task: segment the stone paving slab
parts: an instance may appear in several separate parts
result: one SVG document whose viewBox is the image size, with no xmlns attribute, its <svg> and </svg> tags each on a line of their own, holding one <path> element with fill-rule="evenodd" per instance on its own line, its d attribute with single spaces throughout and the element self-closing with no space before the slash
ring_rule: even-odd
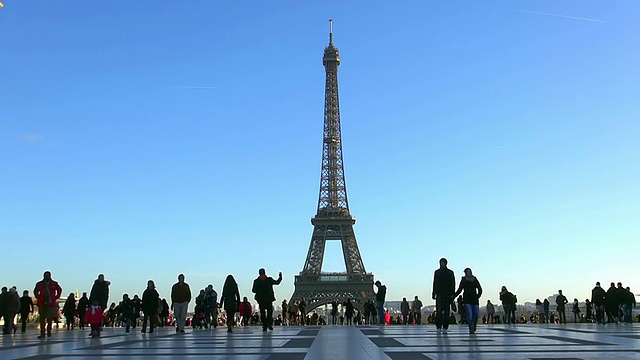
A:
<svg viewBox="0 0 640 360">
<path fill-rule="evenodd" d="M 559 325 L 479 326 L 476 334 L 469 335 L 465 326 L 452 326 L 447 334 L 438 334 L 434 326 L 368 326 L 358 327 L 336 326 L 312 327 L 276 327 L 274 331 L 262 332 L 260 327 L 241 327 L 228 334 L 224 328 L 213 330 L 189 330 L 183 334 L 176 334 L 174 328 L 159 328 L 154 334 L 142 333 L 137 329 L 127 336 L 121 328 L 106 328 L 102 337 L 94 339 L 88 337 L 88 331 L 55 329 L 52 337 L 42 340 L 37 338 L 38 332 L 31 328 L 25 334 L 3 335 L 0 339 L 0 360 L 23 359 L 39 360 L 56 359 L 128 359 L 171 359 L 176 358 L 197 359 L 282 360 L 349 359 L 420 360 L 468 359 L 552 360 L 640 359 L 640 324 L 623 325 L 568 324 Z"/>
</svg>

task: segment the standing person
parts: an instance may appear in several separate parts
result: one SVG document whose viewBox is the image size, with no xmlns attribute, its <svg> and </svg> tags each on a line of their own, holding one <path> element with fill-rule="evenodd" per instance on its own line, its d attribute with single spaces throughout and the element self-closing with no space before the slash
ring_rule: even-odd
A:
<svg viewBox="0 0 640 360">
<path fill-rule="evenodd" d="M 338 317 L 338 310 L 339 302 L 337 298 L 334 298 L 334 299 L 331 304 L 332 308 L 331 309 L 332 325 L 337 325 Z"/>
<path fill-rule="evenodd" d="M 543 301 L 543 307 L 545 323 L 549 323 L 550 321 L 550 303 L 548 299 L 546 297 Z"/>
<path fill-rule="evenodd" d="M 605 324 L 605 312 L 606 298 L 606 294 L 605 290 L 601 287 L 600 282 L 596 282 L 596 284 L 591 293 L 591 302 L 595 308 L 596 323 L 601 324 Z"/>
<path fill-rule="evenodd" d="M 173 310 L 176 321 L 176 332 L 182 333 L 186 332 L 184 330 L 188 306 L 191 299 L 191 293 L 189 285 L 184 280 L 185 278 L 183 274 L 178 275 L 178 282 L 173 285 L 171 292 L 171 309 Z"/>
<path fill-rule="evenodd" d="M 545 323 L 544 318 L 544 307 L 542 302 L 538 299 L 536 299 L 535 303 L 536 309 L 538 313 L 538 323 Z"/>
<path fill-rule="evenodd" d="M 378 312 L 380 314 L 384 314 L 384 306 L 386 295 L 387 288 L 384 284 L 383 286 L 379 280 L 375 282 L 375 286 L 377 287 L 376 299 Z M 383 316 L 380 316 L 379 323 L 379 325 L 385 325 L 385 321 Z"/>
<path fill-rule="evenodd" d="M 585 299 L 585 311 L 586 313 L 585 317 L 587 322 L 593 322 L 593 317 L 592 304 L 589 299 Z"/>
<path fill-rule="evenodd" d="M 217 317 L 218 301 L 218 294 L 214 289 L 212 284 L 209 284 L 205 290 L 205 321 L 207 325 L 204 327 L 208 328 L 212 326 L 217 329 L 218 323 Z"/>
<path fill-rule="evenodd" d="M 448 330 L 449 324 L 451 304 L 454 299 L 455 287 L 455 277 L 453 271 L 447 268 L 448 262 L 446 258 L 441 258 L 439 261 L 439 269 L 435 270 L 434 274 L 432 292 L 432 299 L 434 299 L 436 303 L 436 317 L 435 321 L 438 334 L 441 331 L 446 334 Z"/>
<path fill-rule="evenodd" d="M 414 315 L 416 325 L 420 325 L 421 324 L 421 320 L 422 310 L 423 305 L 421 301 L 421 299 L 420 301 L 417 295 L 414 297 L 414 301 L 413 301 L 411 306 L 411 310 Z"/>
<path fill-rule="evenodd" d="M 232 275 L 228 275 L 223 286 L 222 294 L 220 300 L 220 307 L 225 309 L 226 314 L 227 318 L 227 332 L 232 332 L 232 328 L 234 321 L 235 317 L 235 313 L 238 311 L 240 303 L 240 297 L 237 283 Z"/>
<path fill-rule="evenodd" d="M 158 306 L 156 310 L 158 315 L 159 320 L 157 321 L 160 323 L 160 327 L 164 327 L 168 324 L 169 318 L 169 311 L 170 307 L 168 303 L 164 297 L 162 300 L 158 300 Z M 154 322 L 156 321 L 154 316 Z M 216 325 L 217 323 L 217 318 L 216 320 Z"/>
<path fill-rule="evenodd" d="M 36 298 L 39 311 L 40 321 L 40 334 L 39 338 L 45 338 L 45 328 L 46 330 L 47 337 L 51 337 L 52 322 L 52 318 L 57 315 L 57 310 L 56 301 L 61 297 L 62 289 L 58 283 L 51 278 L 51 274 L 49 271 L 45 271 L 43 275 L 43 280 L 36 283 L 34 290 L 34 295 Z"/>
<path fill-rule="evenodd" d="M 347 299 L 343 305 L 345 306 L 345 311 L 346 325 L 353 325 L 352 318 L 353 320 L 354 312 L 354 308 L 350 298 L 347 298 Z"/>
<path fill-rule="evenodd" d="M 304 297 L 299 301 L 298 308 L 298 309 L 300 313 L 300 322 L 301 326 L 303 326 L 307 325 L 307 309 L 306 311 L 307 306 L 305 298 Z"/>
<path fill-rule="evenodd" d="M 624 322 L 628 324 L 632 324 L 633 321 L 632 316 L 632 309 L 636 307 L 636 303 L 635 296 L 631 291 L 629 286 L 625 288 L 624 311 Z"/>
<path fill-rule="evenodd" d="M 487 314 L 487 324 L 494 324 L 495 308 L 494 304 L 492 304 L 490 300 L 487 300 L 486 308 Z"/>
<path fill-rule="evenodd" d="M 273 285 L 279 285 L 282 280 L 282 273 L 280 272 L 277 280 L 275 280 L 271 277 L 267 277 L 266 272 L 264 268 L 259 268 L 259 277 L 254 280 L 252 288 L 252 291 L 255 295 L 255 299 L 258 303 L 260 310 L 260 314 L 263 331 L 273 330 L 272 324 L 273 320 L 273 301 L 276 301 L 273 289 Z"/>
<path fill-rule="evenodd" d="M 23 295 L 20 299 L 20 307 L 21 325 L 22 323 L 21 331 L 22 333 L 26 332 L 26 327 L 29 315 L 29 314 L 34 312 L 34 306 L 32 298 L 29 295 L 29 291 L 24 289 Z"/>
<path fill-rule="evenodd" d="M 150 329 L 148 333 L 153 333 L 155 325 L 156 317 L 158 315 L 158 311 L 159 295 L 156 289 L 153 280 L 148 280 L 147 288 L 144 291 L 142 297 L 142 310 L 144 314 L 142 328 L 141 332 L 146 333 L 147 323 L 148 321 Z"/>
<path fill-rule="evenodd" d="M 402 316 L 402 323 L 403 325 L 407 325 L 410 311 L 410 306 L 408 302 L 404 296 L 403 299 L 400 305 L 400 308 Z"/>
<path fill-rule="evenodd" d="M 559 322 L 560 324 L 565 323 L 566 325 L 566 319 L 565 306 L 568 302 L 567 298 L 562 294 L 562 290 L 558 290 L 559 294 L 556 298 L 556 302 L 558 314 Z"/>
<path fill-rule="evenodd" d="M 108 302 L 110 281 L 106 281 L 103 274 L 99 274 L 97 279 L 95 280 L 90 293 L 89 302 L 93 304 L 93 300 L 97 300 L 100 306 L 103 310 L 107 308 L 106 307 Z"/>
<path fill-rule="evenodd" d="M 90 305 L 88 297 L 86 292 L 83 292 L 83 296 L 79 299 L 77 307 L 77 311 L 79 319 L 79 329 L 84 329 L 84 318 L 87 310 Z"/>
<path fill-rule="evenodd" d="M 73 330 L 75 322 L 76 310 L 76 301 L 74 293 L 70 293 L 65 302 L 62 311 L 62 313 L 65 318 L 65 325 L 68 330 Z"/>
<path fill-rule="evenodd" d="M 283 299 L 281 306 L 282 312 L 281 310 L 282 318 L 282 322 L 283 326 L 285 326 L 289 325 L 288 320 L 288 303 L 286 299 Z"/>
<path fill-rule="evenodd" d="M 465 275 L 461 280 L 458 289 L 454 295 L 454 297 L 463 292 L 463 299 L 467 317 L 467 321 L 469 328 L 469 333 L 474 334 L 476 330 L 479 313 L 479 299 L 482 294 L 482 289 L 480 284 L 476 277 L 472 273 L 472 271 L 469 267 L 464 270 Z"/>
<path fill-rule="evenodd" d="M 580 312 L 579 303 L 577 298 L 574 298 L 572 309 L 572 311 L 574 315 L 574 323 L 582 322 L 581 321 L 580 316 Z"/>
<path fill-rule="evenodd" d="M 90 336 L 95 338 L 100 336 L 101 329 L 101 325 L 104 321 L 103 310 L 99 303 L 97 299 L 92 300 L 92 304 L 85 314 L 85 322 L 89 324 L 91 329 Z"/>
<path fill-rule="evenodd" d="M 240 303 L 239 308 L 239 312 L 242 317 L 242 325 L 244 326 L 248 326 L 251 318 L 252 311 L 252 307 L 250 302 L 248 302 L 248 298 L 244 297 L 242 302 Z M 286 313 L 286 310 L 282 310 L 285 311 Z"/>
</svg>

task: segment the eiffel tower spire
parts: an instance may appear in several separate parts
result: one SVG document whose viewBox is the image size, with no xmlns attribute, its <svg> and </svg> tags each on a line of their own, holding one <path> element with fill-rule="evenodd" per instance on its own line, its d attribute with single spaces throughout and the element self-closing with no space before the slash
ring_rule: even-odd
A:
<svg viewBox="0 0 640 360">
<path fill-rule="evenodd" d="M 340 64 L 339 50 L 334 46 L 332 20 L 330 20 L 329 45 L 324 49 L 323 64 L 325 68 L 325 95 L 322 162 L 319 197 L 317 211 L 311 222 L 314 228 L 308 253 L 303 269 L 295 279 L 295 290 L 291 300 L 297 300 L 303 297 L 307 298 L 308 312 L 320 305 L 329 303 L 337 298 L 343 302 L 347 297 L 355 301 L 355 307 L 361 307 L 365 300 L 373 298 L 373 275 L 366 272 L 357 243 L 353 227 L 356 220 L 351 214 L 349 210 L 343 161 L 341 127 L 338 88 L 338 68 Z M 330 273 L 322 272 L 326 241 L 341 241 L 346 273 Z"/>
</svg>

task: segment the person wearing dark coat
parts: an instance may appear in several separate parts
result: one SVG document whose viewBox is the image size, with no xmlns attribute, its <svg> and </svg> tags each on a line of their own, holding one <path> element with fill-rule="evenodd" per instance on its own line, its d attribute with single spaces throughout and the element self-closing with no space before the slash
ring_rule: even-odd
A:
<svg viewBox="0 0 640 360">
<path fill-rule="evenodd" d="M 619 304 L 618 295 L 618 291 L 615 286 L 615 283 L 612 282 L 609 289 L 606 291 L 605 304 L 605 308 L 607 316 L 607 322 L 611 323 L 615 322 L 617 325 L 618 321 L 618 314 Z"/>
<path fill-rule="evenodd" d="M 105 280 L 103 274 L 99 274 L 97 279 L 95 280 L 91 290 L 89 300 L 91 304 L 96 299 L 102 309 L 106 309 L 108 301 L 109 294 L 109 290 L 110 282 Z"/>
<path fill-rule="evenodd" d="M 439 263 L 440 267 L 434 273 L 432 292 L 432 299 L 436 301 L 436 318 L 435 320 L 437 332 L 443 331 L 444 333 L 448 332 L 451 304 L 454 299 L 455 287 L 455 277 L 453 271 L 447 268 L 448 262 L 446 258 L 440 258 Z"/>
<path fill-rule="evenodd" d="M 16 287 L 12 287 L 9 291 L 5 293 L 5 303 L 4 310 L 3 314 L 4 322 L 3 334 L 10 334 L 12 330 L 14 334 L 17 329 L 14 323 L 14 317 L 19 313 L 20 307 L 20 298 L 16 290 Z"/>
<path fill-rule="evenodd" d="M 255 299 L 258 303 L 260 310 L 260 314 L 263 331 L 273 330 L 272 324 L 273 320 L 273 301 L 275 301 L 275 295 L 273 289 L 273 285 L 279 285 L 282 280 L 282 273 L 280 272 L 277 280 L 275 280 L 271 277 L 267 277 L 265 269 L 261 268 L 259 271 L 259 277 L 254 280 L 252 288 L 252 291 L 255 295 Z"/>
<path fill-rule="evenodd" d="M 147 322 L 149 322 L 149 326 L 150 328 L 149 333 L 153 333 L 153 330 L 155 326 L 155 319 L 158 314 L 159 295 L 155 288 L 154 281 L 149 279 L 147 287 L 143 293 L 142 298 L 142 310 L 144 313 L 142 328 L 141 332 L 146 332 Z"/>
<path fill-rule="evenodd" d="M 128 294 L 124 293 L 122 301 L 118 307 L 118 315 L 121 320 L 125 325 L 125 333 L 129 333 L 131 325 L 134 319 L 135 306 L 134 302 L 130 299 Z"/>
<path fill-rule="evenodd" d="M 240 301 L 240 297 L 237 283 L 232 275 L 228 275 L 223 286 L 222 294 L 220 300 L 220 307 L 225 309 L 226 314 L 227 318 L 227 332 L 232 332 L 232 328 L 234 323 L 235 314 L 239 309 Z"/>
<path fill-rule="evenodd" d="M 596 322 L 600 324 L 605 324 L 605 314 L 606 298 L 606 294 L 605 290 L 601 287 L 600 282 L 596 282 L 596 286 L 592 289 L 591 302 L 595 308 Z"/>
<path fill-rule="evenodd" d="M 87 292 L 83 292 L 83 293 L 82 297 L 78 300 L 77 308 L 77 312 L 79 319 L 79 329 L 84 329 L 85 322 L 84 320 L 87 310 L 91 305 L 87 296 Z"/>
<path fill-rule="evenodd" d="M 354 308 L 350 298 L 346 298 L 348 299 L 343 303 L 343 306 L 345 306 L 345 311 L 346 325 L 353 325 L 352 320 L 352 319 L 354 315 Z"/>
<path fill-rule="evenodd" d="M 467 317 L 467 321 L 469 328 L 469 333 L 474 334 L 475 333 L 479 316 L 479 298 L 481 297 L 483 290 L 477 278 L 472 273 L 472 271 L 469 267 L 464 270 L 465 275 L 461 280 L 458 289 L 454 295 L 454 297 L 463 292 L 463 300 Z"/>
<path fill-rule="evenodd" d="M 26 327 L 29 315 L 29 314 L 34 312 L 34 306 L 32 298 L 29 295 L 29 291 L 24 289 L 23 295 L 20 299 L 20 306 L 21 326 L 22 324 L 21 331 L 22 333 L 26 332 Z"/>
<path fill-rule="evenodd" d="M 558 313 L 558 317 L 559 321 L 560 324 L 565 323 L 566 325 L 566 317 L 565 306 L 568 302 L 567 298 L 563 295 L 562 290 L 558 290 L 559 295 L 556 296 L 556 309 Z"/>
<path fill-rule="evenodd" d="M 72 330 L 74 327 L 76 312 L 76 308 L 75 297 L 74 293 L 70 293 L 65 302 L 62 311 L 62 313 L 65 317 L 66 326 L 67 330 Z"/>
</svg>

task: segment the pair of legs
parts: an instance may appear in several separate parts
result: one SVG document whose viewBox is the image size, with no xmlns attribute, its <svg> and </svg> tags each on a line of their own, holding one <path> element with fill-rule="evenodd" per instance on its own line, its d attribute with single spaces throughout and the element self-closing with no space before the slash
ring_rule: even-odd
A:
<svg viewBox="0 0 640 360">
<path fill-rule="evenodd" d="M 65 316 L 65 327 L 69 330 L 74 328 L 74 316 Z"/>
<path fill-rule="evenodd" d="M 84 317 L 86 313 L 82 312 L 81 314 L 79 311 L 78 315 L 79 319 L 79 329 L 84 329 L 85 322 L 84 321 Z"/>
<path fill-rule="evenodd" d="M 442 329 L 447 330 L 449 326 L 449 322 L 451 305 L 451 301 L 450 297 L 437 295 L 436 298 L 436 318 L 435 320 L 437 329 Z"/>
<path fill-rule="evenodd" d="M 3 316 L 4 320 L 3 333 L 5 334 L 9 334 L 13 331 L 15 327 L 14 323 L 15 313 L 4 313 Z"/>
<path fill-rule="evenodd" d="M 264 303 L 259 303 L 260 316 L 262 324 L 263 332 L 264 330 L 265 332 L 268 327 L 271 331 L 272 330 L 273 312 L 273 306 L 271 302 L 266 302 Z"/>
<path fill-rule="evenodd" d="M 28 319 L 29 314 L 27 311 L 26 313 L 22 313 L 20 314 L 21 318 L 21 331 L 22 333 L 26 332 L 26 327 Z"/>
<path fill-rule="evenodd" d="M 232 328 L 234 324 L 235 319 L 235 315 L 236 309 L 234 308 L 225 308 L 225 311 L 227 315 L 227 324 L 228 332 L 232 332 Z"/>
<path fill-rule="evenodd" d="M 184 332 L 184 330 L 186 319 L 188 304 L 188 302 L 180 302 L 178 303 L 174 303 L 174 313 L 176 321 L 176 331 L 183 332 Z"/>
<path fill-rule="evenodd" d="M 385 318 L 384 313 L 385 315 L 384 308 L 384 301 L 377 301 L 377 306 L 379 317 L 379 324 L 381 325 L 385 325 Z"/>
<path fill-rule="evenodd" d="M 479 305 L 475 304 L 464 304 L 466 312 L 468 327 L 469 325 L 469 331 L 471 334 L 475 333 L 478 319 L 479 315 Z"/>
<path fill-rule="evenodd" d="M 421 312 L 415 312 L 414 316 L 415 318 L 415 323 L 418 325 L 422 324 L 421 323 Z"/>
<path fill-rule="evenodd" d="M 144 314 L 142 328 L 142 332 L 146 332 L 147 325 L 147 321 L 149 323 L 150 331 L 148 332 L 152 333 L 155 327 L 155 314 L 145 312 Z"/>
<path fill-rule="evenodd" d="M 565 323 L 566 325 L 566 318 L 565 309 L 563 308 L 559 309 L 558 310 L 558 320 L 560 324 Z"/>
<path fill-rule="evenodd" d="M 47 336 L 51 336 L 52 324 L 52 319 L 56 310 L 55 308 L 48 305 L 44 305 L 41 307 L 39 307 L 40 323 L 40 338 L 43 338 L 45 335 L 45 331 L 46 329 Z"/>
<path fill-rule="evenodd" d="M 98 337 L 100 336 L 101 328 L 101 323 L 92 323 L 90 324 L 91 330 L 91 337 Z"/>
</svg>

